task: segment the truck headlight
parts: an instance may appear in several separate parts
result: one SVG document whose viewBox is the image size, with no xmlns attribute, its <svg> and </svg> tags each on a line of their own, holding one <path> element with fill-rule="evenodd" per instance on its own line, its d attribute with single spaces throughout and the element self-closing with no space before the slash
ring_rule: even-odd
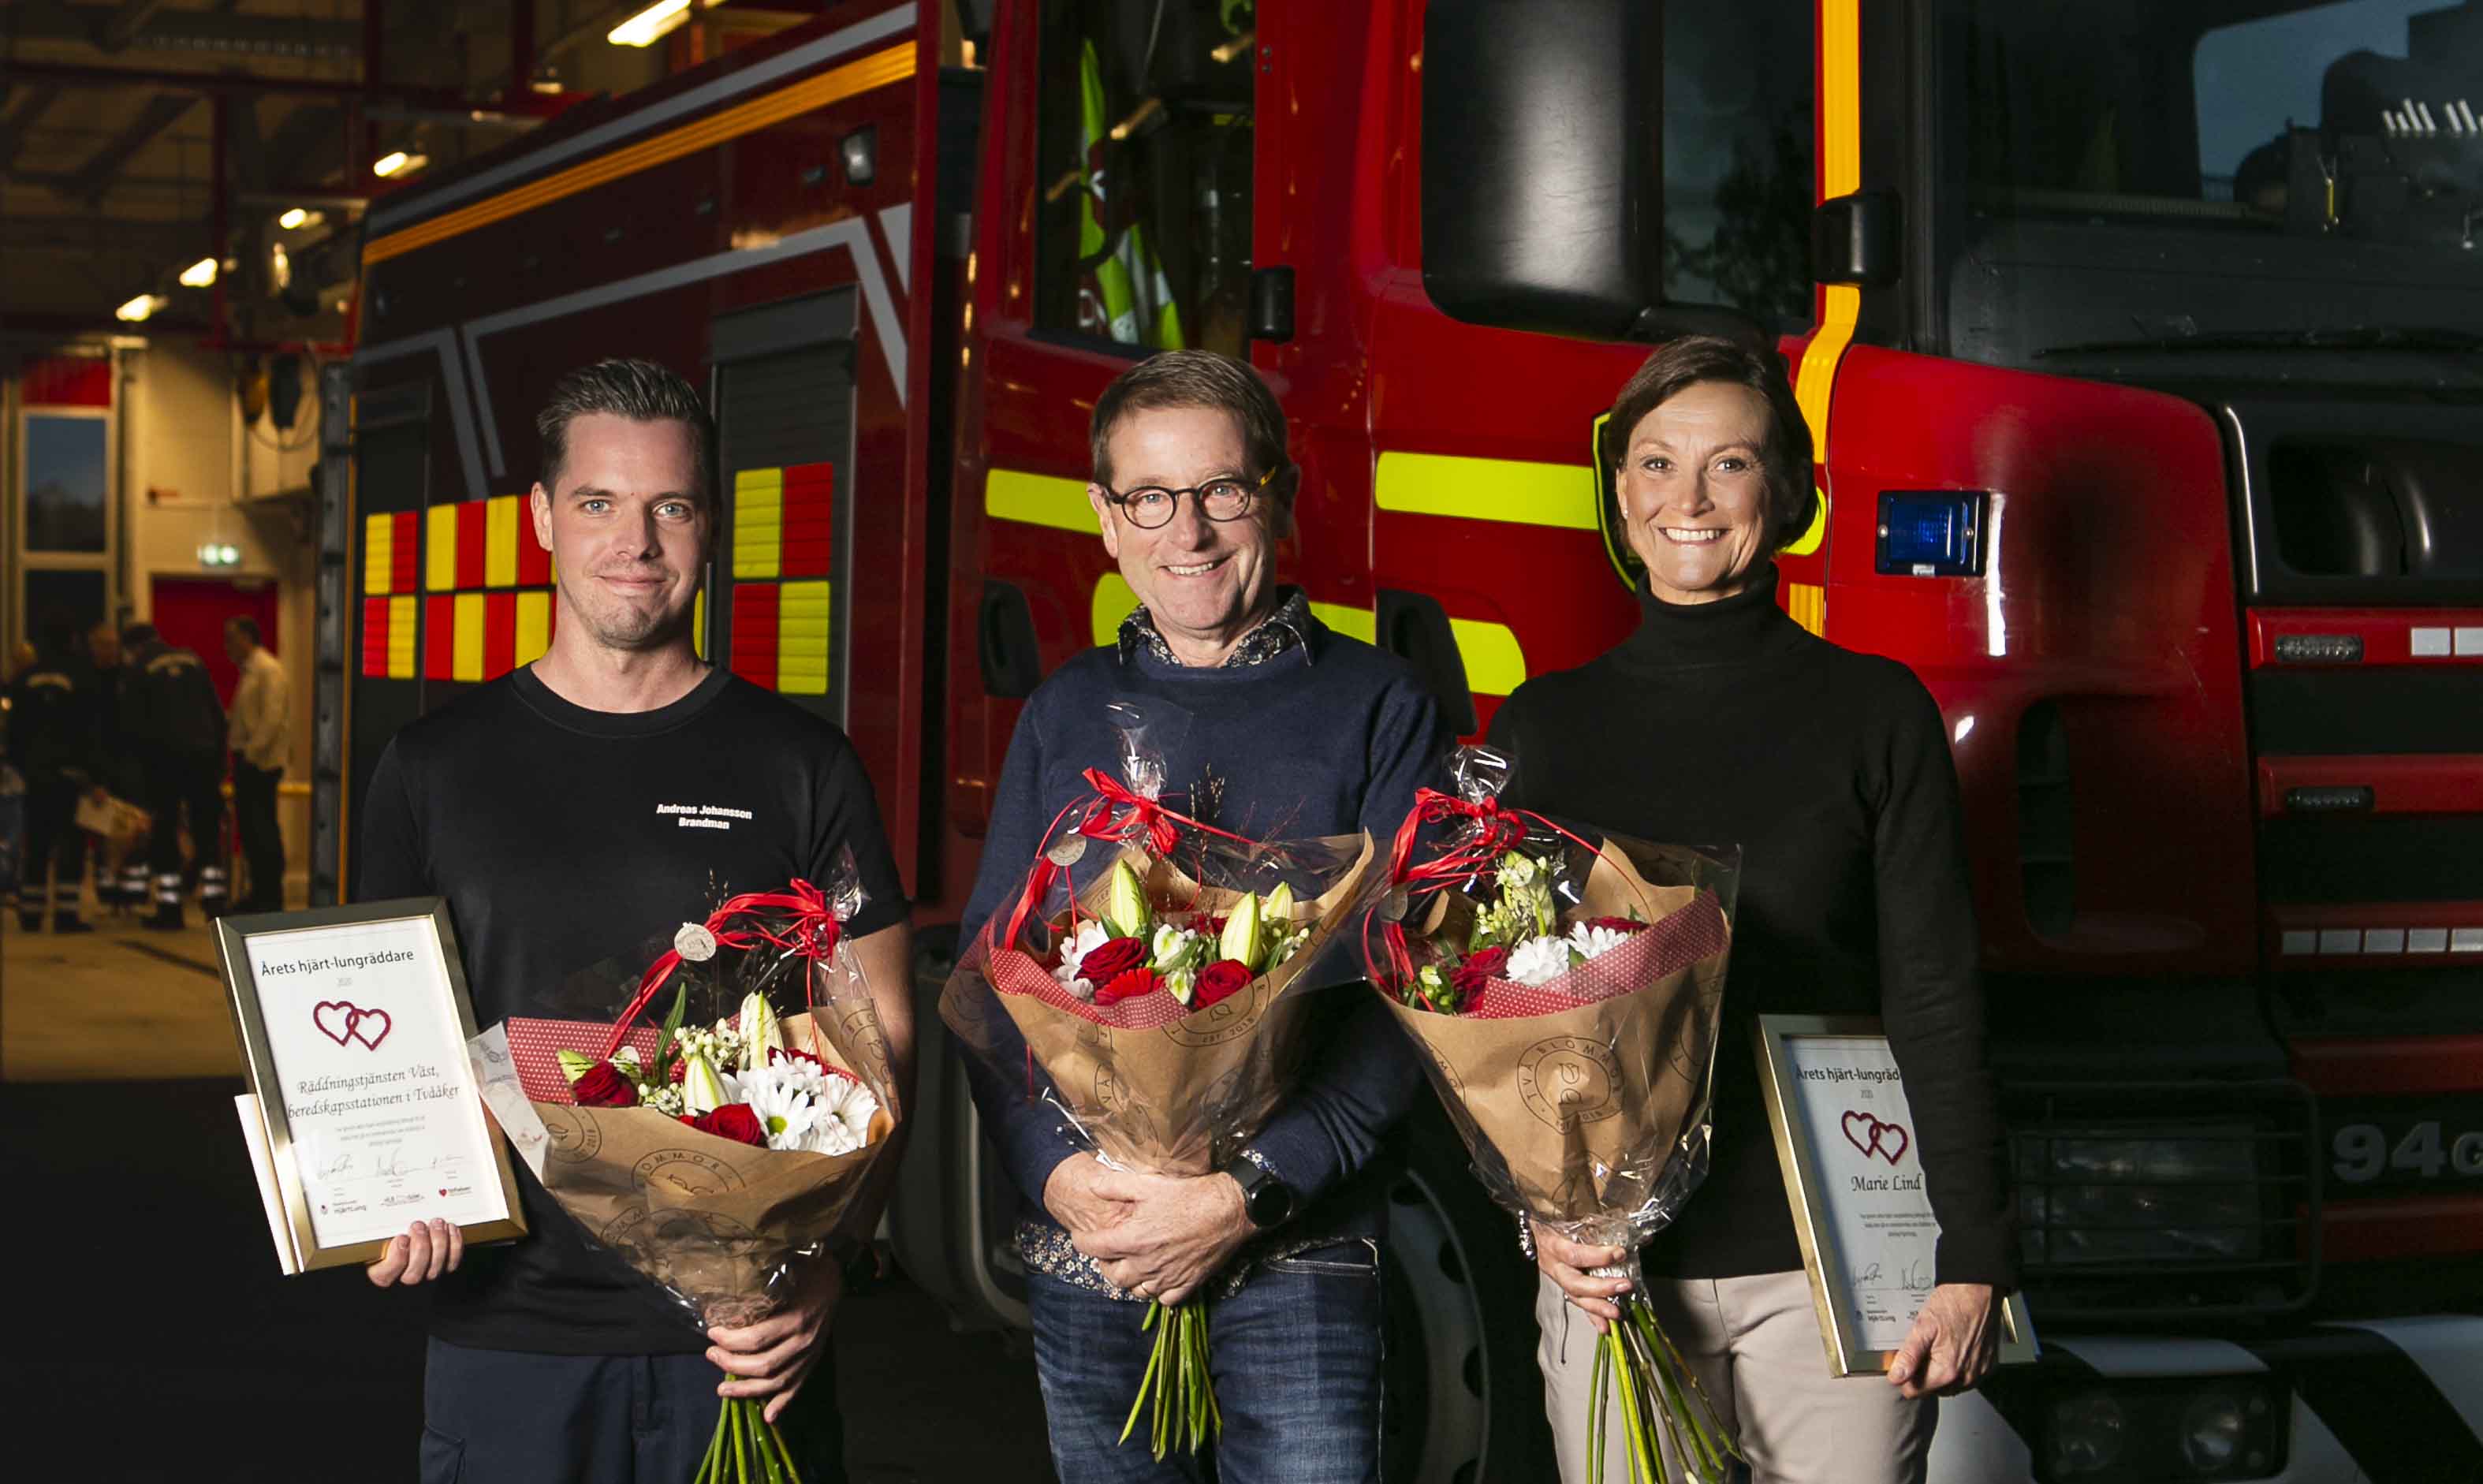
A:
<svg viewBox="0 0 2483 1484">
<path fill-rule="evenodd" d="M 2184 1377 L 2080 1378 L 2057 1394 L 2045 1390 L 2040 1412 L 2034 1472 L 2041 1484 L 2208 1484 L 2263 1478 L 2283 1472 L 2288 1398 L 2284 1387 L 2271 1374 Z"/>
</svg>

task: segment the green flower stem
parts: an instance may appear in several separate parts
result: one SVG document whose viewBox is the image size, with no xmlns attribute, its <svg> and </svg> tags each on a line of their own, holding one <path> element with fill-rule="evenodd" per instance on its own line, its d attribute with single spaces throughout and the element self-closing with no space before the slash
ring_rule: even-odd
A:
<svg viewBox="0 0 2483 1484">
<path fill-rule="evenodd" d="M 1160 1462 L 1178 1442 L 1194 1454 L 1221 1431 L 1221 1413 L 1213 1387 L 1208 1320 L 1202 1306 L 1188 1303 L 1172 1309 L 1151 1301 L 1140 1330 L 1155 1332 L 1147 1367 L 1119 1441 L 1127 1444 L 1142 1412 L 1151 1416 L 1150 1441 L 1154 1457 Z"/>
</svg>

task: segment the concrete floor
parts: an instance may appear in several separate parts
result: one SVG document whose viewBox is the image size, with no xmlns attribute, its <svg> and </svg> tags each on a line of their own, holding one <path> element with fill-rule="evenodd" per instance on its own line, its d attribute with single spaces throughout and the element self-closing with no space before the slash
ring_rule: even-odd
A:
<svg viewBox="0 0 2483 1484">
<path fill-rule="evenodd" d="M 413 1480 L 420 1414 L 422 1304 L 408 1294 L 374 1291 L 356 1273 L 333 1271 L 287 1279 L 278 1274 L 229 1098 L 243 1088 L 211 931 L 197 923 L 177 935 L 97 917 L 99 931 L 74 938 L 19 932 L 13 914 L 0 914 L 0 1160 L 17 1199 L 13 1335 L 0 1374 L 22 1438 L 12 1478 L 388 1483 Z M 934 1301 L 900 1276 L 851 1295 L 836 1328 L 840 1393 L 856 1484 L 974 1478 L 995 1484 L 1051 1481 L 1032 1362 L 996 1335 L 956 1335 Z"/>
</svg>

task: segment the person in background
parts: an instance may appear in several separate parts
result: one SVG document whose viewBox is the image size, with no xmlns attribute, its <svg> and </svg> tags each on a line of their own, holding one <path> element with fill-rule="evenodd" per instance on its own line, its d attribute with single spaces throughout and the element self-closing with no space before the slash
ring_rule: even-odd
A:
<svg viewBox="0 0 2483 1484">
<path fill-rule="evenodd" d="M 1652 840 L 1738 842 L 1745 860 L 1714 1092 L 1712 1169 L 1677 1219 L 1643 1250 L 1644 1296 L 1745 1450 L 1753 1484 L 1921 1484 L 1937 1413 L 1930 1398 L 1972 1388 L 1992 1365 L 1998 1303 L 2016 1282 L 2016 1253 L 1985 1015 L 1958 784 L 1940 710 L 1921 681 L 1898 662 L 1843 649 L 1808 632 L 1778 607 L 1775 557 L 1817 515 L 1810 435 L 1776 353 L 1695 334 L 1659 348 L 1616 395 L 1600 452 L 1615 477 L 1629 547 L 1644 566 L 1639 630 L 1587 666 L 1530 677 L 1496 712 L 1489 737 L 1516 758 L 1509 802 Z M 1882 1017 L 1912 1112 L 1926 1192 L 1939 1223 L 1932 1287 L 1884 1378 L 1837 1379 L 1829 1367 L 1749 1045 L 1750 1020 L 1764 1013 Z M 1531 1232 L 1538 1267 L 1539 1355 L 1563 1484 L 1616 1484 L 1627 1470 L 1615 1445 L 1595 1479 L 1588 1440 L 1593 1342 L 1630 1279 L 1595 1275 L 1625 1256 L 1536 1227 Z"/>
<path fill-rule="evenodd" d="M 145 804 L 153 818 L 147 860 L 153 875 L 154 911 L 145 925 L 159 930 L 178 930 L 184 925 L 182 900 L 185 874 L 179 834 L 186 810 L 201 912 L 213 917 L 227 907 L 227 877 L 222 858 L 222 782 L 226 735 L 225 714 L 202 661 L 195 651 L 169 646 L 150 623 L 132 623 L 121 635 L 130 674 L 125 678 L 122 712 L 125 733 L 141 760 L 147 790 Z"/>
<path fill-rule="evenodd" d="M 284 850 L 278 817 L 278 787 L 288 749 L 289 718 L 288 682 L 281 664 L 264 647 L 256 620 L 243 615 L 227 621 L 223 631 L 226 650 L 241 673 L 229 716 L 234 808 L 243 857 L 249 868 L 249 893 L 237 907 L 244 912 L 278 912 L 283 909 Z"/>
<path fill-rule="evenodd" d="M 97 784 L 109 794 L 134 803 L 146 794 L 124 728 L 124 697 L 127 675 L 119 628 L 107 622 L 94 624 L 85 637 L 96 689 L 99 743 Z M 95 887 L 98 903 L 120 913 L 142 906 L 147 902 L 147 875 L 145 854 L 131 843 L 95 836 Z"/>
<path fill-rule="evenodd" d="M 86 839 L 73 821 L 80 796 L 93 788 L 98 744 L 94 691 L 74 660 L 71 624 L 49 624 L 38 657 L 9 683 L 7 759 L 24 777 L 26 791 L 26 832 L 17 903 L 19 925 L 29 932 L 40 928 L 48 906 L 54 932 L 65 934 L 93 931 L 79 916 Z"/>
</svg>

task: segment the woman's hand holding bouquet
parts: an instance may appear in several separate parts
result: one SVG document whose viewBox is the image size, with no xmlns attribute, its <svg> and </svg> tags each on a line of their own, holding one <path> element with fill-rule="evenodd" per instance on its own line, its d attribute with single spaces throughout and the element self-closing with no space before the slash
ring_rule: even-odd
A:
<svg viewBox="0 0 2483 1484">
<path fill-rule="evenodd" d="M 1598 1328 L 1590 1476 L 1601 1478 L 1607 1424 L 1616 1398 L 1632 1480 L 1663 1478 L 1667 1447 L 1686 1477 L 1718 1482 L 1737 1449 L 1638 1292 L 1637 1248 L 1669 1223 L 1706 1173 L 1709 1100 L 1739 854 L 1605 837 L 1598 845 L 1559 823 L 1498 803 L 1509 761 L 1482 748 L 1462 749 L 1455 763 L 1459 795 L 1425 792 L 1396 839 L 1387 878 L 1361 914 L 1364 957 L 1399 1025 L 1412 1036 L 1488 1190 L 1524 1219 L 1538 1248 L 1576 1280 L 1562 1285 Z"/>
</svg>

